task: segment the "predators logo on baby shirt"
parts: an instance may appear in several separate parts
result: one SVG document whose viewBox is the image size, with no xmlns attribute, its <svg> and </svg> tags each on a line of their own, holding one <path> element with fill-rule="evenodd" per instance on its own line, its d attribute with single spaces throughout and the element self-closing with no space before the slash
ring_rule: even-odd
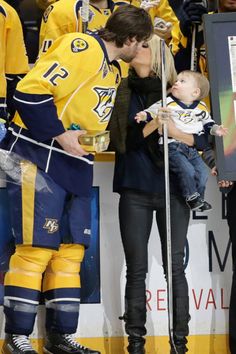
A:
<svg viewBox="0 0 236 354">
<path fill-rule="evenodd" d="M 73 53 L 77 53 L 85 50 L 88 48 L 88 44 L 85 40 L 80 38 L 76 38 L 76 39 L 72 41 L 71 45 L 71 49 Z"/>
</svg>

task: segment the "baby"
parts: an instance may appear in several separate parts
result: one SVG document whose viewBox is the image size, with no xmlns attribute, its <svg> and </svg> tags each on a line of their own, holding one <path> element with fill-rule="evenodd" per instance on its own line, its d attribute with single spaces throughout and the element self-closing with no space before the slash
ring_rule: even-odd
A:
<svg viewBox="0 0 236 354">
<path fill-rule="evenodd" d="M 167 97 L 167 103 L 166 105 L 170 112 L 171 117 L 177 128 L 186 133 L 193 134 L 201 134 L 204 132 L 217 136 L 225 136 L 228 130 L 222 126 L 217 125 L 211 117 L 204 102 L 200 101 L 209 94 L 209 82 L 205 76 L 198 72 L 187 70 L 182 72 L 177 76 L 177 80 L 171 90 L 171 95 Z M 212 209 L 211 205 L 204 200 L 204 194 L 208 175 L 206 167 L 197 150 L 193 146 L 189 146 L 173 139 L 169 137 L 168 141 L 169 151 L 169 160 L 170 170 L 174 172 L 178 177 L 180 187 L 187 204 L 191 210 L 203 211 L 207 211 Z M 148 122 L 157 116 L 158 111 L 161 106 L 161 101 L 151 106 L 147 109 L 138 113 L 135 118 L 137 122 L 145 121 Z M 163 138 L 160 136 L 159 145 L 163 145 Z"/>
</svg>

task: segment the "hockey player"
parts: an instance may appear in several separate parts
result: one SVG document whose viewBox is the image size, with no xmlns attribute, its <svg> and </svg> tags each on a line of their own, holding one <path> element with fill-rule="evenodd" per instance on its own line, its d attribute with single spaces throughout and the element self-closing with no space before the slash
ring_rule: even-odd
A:
<svg viewBox="0 0 236 354">
<path fill-rule="evenodd" d="M 22 27 L 19 17 L 14 9 L 4 1 L 0 0 L 0 76 L 0 118 L 7 119 L 13 117 L 15 109 L 12 98 L 16 85 L 19 81 L 29 70 L 28 64 L 28 60 L 24 43 Z"/>
<path fill-rule="evenodd" d="M 82 22 L 80 13 L 83 2 L 80 0 L 60 0 L 47 8 L 43 15 L 41 24 L 39 46 L 40 52 L 45 53 L 55 40 L 60 36 L 67 33 L 78 32 L 82 32 Z M 111 14 L 118 6 L 128 4 L 128 1 L 121 1 L 117 2 L 105 0 L 100 1 L 98 0 L 89 0 L 89 20 L 87 29 L 90 31 L 98 30 L 102 25 L 103 27 Z"/>
<path fill-rule="evenodd" d="M 21 185 L 10 183 L 8 187 L 11 202 L 13 227 L 16 240 L 16 250 L 10 261 L 10 266 L 5 278 L 4 310 L 6 321 L 5 329 L 6 335 L 2 350 L 2 354 L 36 354 L 28 339 L 33 329 L 41 288 L 44 294 L 46 310 L 46 340 L 43 351 L 48 354 L 99 354 L 99 351 L 86 348 L 77 343 L 72 336 L 76 331 L 78 322 L 80 297 L 80 265 L 83 259 L 85 248 L 89 246 L 90 234 L 90 197 L 92 185 L 93 155 L 87 153 L 77 141 L 85 130 L 70 130 L 71 124 L 79 124 L 82 129 L 105 130 L 113 108 L 117 87 L 120 81 L 120 73 L 116 59 L 122 58 L 126 63 L 131 61 L 147 39 L 152 35 L 153 28 L 150 16 L 143 10 L 130 5 L 121 7 L 112 14 L 105 27 L 99 30 L 97 35 L 74 33 L 61 36 L 39 60 L 35 66 L 17 87 L 15 98 L 18 113 L 15 117 L 4 143 L 5 149 L 13 151 L 22 157 Z M 70 244 L 65 244 L 63 237 L 70 233 Z M 62 224 L 67 215 L 68 230 Z M 41 275 L 45 272 L 43 280 Z"/>
<path fill-rule="evenodd" d="M 131 0 L 131 3 L 135 6 L 140 6 L 146 8 L 152 19 L 154 26 L 154 31 L 157 35 L 165 40 L 169 44 L 170 40 L 172 46 L 178 43 L 179 27 L 179 22 L 171 6 L 170 5 L 168 0 L 159 0 L 155 1 L 151 0 L 142 0 L 144 1 L 136 0 Z"/>
<path fill-rule="evenodd" d="M 115 9 L 119 6 L 129 3 L 129 2 L 133 5 L 139 7 L 143 5 L 150 15 L 152 19 L 155 29 L 155 33 L 168 41 L 172 38 L 172 44 L 177 43 L 178 42 L 179 26 L 178 20 L 169 4 L 168 0 L 146 1 L 141 2 L 140 0 L 108 0 L 89 0 L 89 13 L 88 30 L 93 31 L 98 29 L 102 26 L 104 26 L 108 18 Z M 61 0 L 48 7 L 43 16 L 40 31 L 40 44 L 39 42 L 40 53 L 45 53 L 56 38 L 63 34 L 73 32 L 82 32 L 82 23 L 80 15 L 81 7 L 83 2 L 80 0 Z"/>
</svg>

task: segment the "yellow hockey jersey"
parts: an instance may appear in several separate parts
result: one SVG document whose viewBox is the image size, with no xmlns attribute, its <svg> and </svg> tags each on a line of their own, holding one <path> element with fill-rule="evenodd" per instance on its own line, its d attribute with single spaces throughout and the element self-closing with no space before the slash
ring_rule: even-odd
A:
<svg viewBox="0 0 236 354">
<path fill-rule="evenodd" d="M 120 81 L 120 74 L 118 62 L 110 62 L 103 42 L 98 36 L 78 33 L 72 33 L 60 37 L 38 62 L 35 66 L 21 82 L 17 86 L 16 100 L 20 103 L 24 102 L 24 109 L 14 118 L 14 122 L 20 126 L 24 126 L 20 116 L 28 123 L 32 134 L 41 141 L 51 138 L 59 134 L 66 129 L 70 128 L 71 124 L 79 124 L 82 129 L 93 130 L 105 130 L 108 123 L 114 103 L 116 94 L 116 90 Z M 25 119 L 27 112 L 31 112 L 32 110 L 33 114 Z M 57 131 L 58 126 L 62 127 Z"/>
<path fill-rule="evenodd" d="M 17 111 L 10 128 L 10 132 L 5 140 L 6 148 L 16 153 L 23 158 L 30 161 L 46 172 L 60 185 L 65 189 L 78 195 L 87 195 L 91 192 L 92 178 L 92 155 L 80 157 L 74 156 L 63 150 L 54 138 L 75 125 L 79 125 L 82 129 L 102 131 L 106 129 L 113 109 L 117 88 L 120 82 L 120 74 L 119 65 L 116 61 L 110 62 L 104 43 L 99 36 L 76 33 L 72 33 L 59 37 L 32 69 L 18 85 L 15 95 L 15 100 Z"/>
<path fill-rule="evenodd" d="M 152 19 L 152 20 L 154 24 L 154 19 L 157 17 L 161 18 L 165 21 L 167 22 L 171 22 L 173 26 L 171 33 L 172 38 L 171 39 L 171 45 L 174 46 L 179 42 L 179 22 L 172 8 L 169 4 L 169 0 L 160 0 L 160 3 L 152 8 L 148 11 Z M 140 0 L 131 0 L 131 4 L 135 6 L 139 7 L 141 2 Z"/>
<path fill-rule="evenodd" d="M 14 75 L 25 74 L 29 69 L 28 64 L 28 60 L 24 43 L 23 34 L 21 23 L 17 13 L 11 6 L 4 1 L 0 0 L 0 105 L 6 104 L 5 100 L 6 96 L 7 88 L 7 79 L 12 80 Z"/>
<path fill-rule="evenodd" d="M 82 32 L 82 22 L 80 14 L 81 9 L 83 2 L 82 0 L 60 0 L 47 8 L 43 15 L 40 31 L 40 39 L 39 43 L 40 53 L 45 53 L 54 41 L 56 39 L 60 36 L 67 33 L 78 32 Z M 104 9 L 100 9 L 90 3 L 89 8 L 89 20 L 87 29 L 90 31 L 94 31 L 105 25 L 106 21 L 114 10 L 119 6 L 123 4 L 127 4 L 127 1 L 116 1 L 108 0 L 108 7 Z"/>
</svg>

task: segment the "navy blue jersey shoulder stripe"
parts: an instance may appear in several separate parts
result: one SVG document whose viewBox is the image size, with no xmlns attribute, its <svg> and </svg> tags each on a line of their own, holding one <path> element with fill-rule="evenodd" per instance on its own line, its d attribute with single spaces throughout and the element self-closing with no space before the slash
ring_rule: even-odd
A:
<svg viewBox="0 0 236 354">
<path fill-rule="evenodd" d="M 82 0 L 78 0 L 77 2 L 76 0 L 75 7 L 75 14 L 78 21 L 79 18 L 79 13 L 81 6 L 82 8 L 83 2 Z"/>
<path fill-rule="evenodd" d="M 105 59 L 106 59 L 108 63 L 112 63 L 109 60 L 109 59 L 108 55 L 107 50 L 104 43 L 100 37 L 95 33 L 91 34 L 88 35 L 92 36 L 95 39 L 97 40 L 101 47 L 104 53 Z"/>
<path fill-rule="evenodd" d="M 130 3 L 121 1 L 118 2 L 115 2 L 111 0 L 108 0 L 108 8 L 112 10 L 110 11 L 113 11 L 116 5 L 117 6 L 127 5 Z"/>
<path fill-rule="evenodd" d="M 97 11 L 101 13 L 102 13 L 100 9 L 94 5 L 92 4 L 89 5 L 92 7 Z"/>
<path fill-rule="evenodd" d="M 108 0 L 108 7 L 113 13 L 114 8 L 116 4 L 111 0 Z"/>
<path fill-rule="evenodd" d="M 0 13 L 2 13 L 6 18 L 7 14 L 7 13 L 2 5 L 0 5 Z"/>
<path fill-rule="evenodd" d="M 121 69 L 120 65 L 118 61 L 114 60 L 113 62 L 112 60 L 112 64 L 116 67 L 117 67 L 117 68 L 119 71 L 120 77 L 121 75 Z"/>
</svg>

